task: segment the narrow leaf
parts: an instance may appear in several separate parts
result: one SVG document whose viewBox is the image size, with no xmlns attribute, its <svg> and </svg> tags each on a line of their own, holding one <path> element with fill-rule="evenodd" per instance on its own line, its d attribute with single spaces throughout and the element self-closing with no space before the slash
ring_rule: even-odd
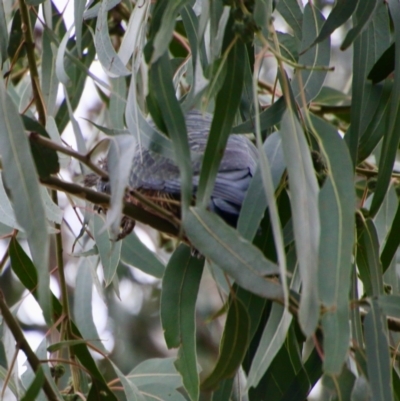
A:
<svg viewBox="0 0 400 401">
<path fill-rule="evenodd" d="M 32 156 L 29 147 L 28 139 L 25 133 L 23 124 L 14 104 L 8 94 L 2 78 L 0 78 L 0 152 L 2 160 L 4 183 L 9 192 L 11 201 L 18 222 L 25 231 L 34 263 L 38 268 L 39 290 L 39 302 L 46 320 L 51 322 L 51 311 L 49 281 L 48 258 L 49 243 L 45 213 Z"/>
<path fill-rule="evenodd" d="M 383 285 L 382 268 L 379 257 L 379 243 L 375 225 L 371 219 L 362 220 L 362 222 L 357 228 L 358 235 L 357 242 L 358 246 L 357 251 L 357 264 L 362 282 L 363 282 L 365 292 L 369 296 L 378 296 L 383 294 Z"/>
<path fill-rule="evenodd" d="M 106 287 L 111 284 L 116 273 L 120 257 L 120 253 L 122 244 L 121 241 L 113 242 L 113 234 L 109 233 L 105 228 L 104 220 L 97 214 L 95 214 L 93 224 L 93 233 L 99 253 L 103 269 L 104 279 Z"/>
<path fill-rule="evenodd" d="M 232 229 L 216 215 L 200 208 L 190 208 L 189 212 L 186 217 L 183 223 L 186 234 L 193 245 L 205 256 L 210 259 L 231 276 L 240 286 L 257 295 L 270 299 L 282 299 L 282 288 L 276 279 L 267 277 L 270 275 L 275 275 L 279 274 L 279 267 L 265 258 L 260 250 L 239 236 L 236 230 Z"/>
<path fill-rule="evenodd" d="M 130 74 L 130 72 L 125 66 L 116 52 L 112 45 L 109 33 L 107 19 L 107 9 L 109 0 L 103 0 L 101 3 L 96 25 L 95 35 L 94 39 L 97 55 L 100 62 L 107 74 L 112 77 L 121 76 L 126 76 Z"/>
<path fill-rule="evenodd" d="M 376 0 L 365 0 L 358 3 L 357 16 L 354 27 L 349 30 L 341 46 L 341 50 L 347 49 L 362 32 L 366 29 L 368 25 L 371 21 L 380 2 Z"/>
<path fill-rule="evenodd" d="M 389 186 L 393 167 L 400 138 L 400 98 L 398 95 L 400 92 L 400 60 L 397 58 L 395 65 L 395 75 L 390 108 L 390 117 L 388 130 L 383 140 L 381 153 L 379 161 L 379 171 L 377 179 L 377 184 L 374 196 L 371 204 L 370 213 L 373 217 L 378 211 L 384 199 Z M 389 7 L 394 25 L 395 29 L 395 41 L 397 49 L 397 54 L 400 54 L 400 4 L 395 0 L 389 0 Z"/>
<path fill-rule="evenodd" d="M 365 336 L 368 376 L 372 392 L 372 400 L 393 400 L 393 395 L 391 384 L 391 363 L 390 358 L 386 324 L 384 321 L 385 317 L 382 313 L 376 300 L 372 300 L 371 304 L 371 308 L 365 318 L 364 324 L 365 328 Z"/>
<path fill-rule="evenodd" d="M 158 278 L 162 278 L 165 268 L 161 261 L 157 258 L 156 254 L 150 251 L 143 243 L 138 237 L 135 232 L 133 232 L 122 241 L 121 254 L 121 260 L 125 263 L 129 265 L 133 266 L 141 270 L 146 273 Z"/>
<path fill-rule="evenodd" d="M 223 151 L 226 145 L 240 101 L 244 76 L 245 58 L 245 49 L 244 44 L 240 41 L 236 41 L 228 56 L 227 62 L 231 66 L 228 70 L 222 87 L 217 95 L 215 111 L 203 160 L 208 161 L 203 163 L 201 171 L 198 189 L 196 196 L 196 204 L 204 207 L 208 204 L 214 185 L 220 162 L 223 156 Z"/>
<path fill-rule="evenodd" d="M 297 0 L 280 0 L 277 5 L 277 10 L 282 16 L 288 24 L 292 29 L 297 40 L 301 43 L 302 37 L 303 13 Z"/>
<path fill-rule="evenodd" d="M 262 182 L 260 167 L 258 167 L 250 184 L 242 205 L 237 227 L 239 233 L 248 240 L 252 240 L 257 232 L 267 206 L 267 202 L 264 188 Z M 269 164 L 271 168 L 271 172 L 274 189 L 276 190 L 281 180 L 283 174 L 286 168 L 281 142 L 281 137 L 277 131 L 271 135 L 269 135 L 264 143 L 263 148 L 268 159 Z"/>
<path fill-rule="evenodd" d="M 242 362 L 248 347 L 250 322 L 248 313 L 241 301 L 232 296 L 225 325 L 218 358 L 217 362 L 209 376 L 203 381 L 201 387 L 205 391 L 217 388 L 220 382 L 224 379 L 229 378 L 234 376 Z"/>
<path fill-rule="evenodd" d="M 300 273 L 303 285 L 299 314 L 300 323 L 305 334 L 309 335 L 314 332 L 319 316 L 318 289 L 314 282 L 318 274 L 320 223 L 318 201 L 319 190 L 308 146 L 301 127 L 293 112 L 289 110 L 283 116 L 280 133 L 282 138 L 282 145 L 288 172 L 292 214 L 297 253 L 299 261 Z"/>
<path fill-rule="evenodd" d="M 169 135 L 171 137 L 174 151 L 175 159 L 180 171 L 181 189 L 182 213 L 184 215 L 192 200 L 192 169 L 189 146 L 185 122 L 183 113 L 175 94 L 175 90 L 172 83 L 172 74 L 170 62 L 166 53 L 151 65 L 149 76 L 150 82 L 150 93 L 154 100 L 156 101 Z"/>
<path fill-rule="evenodd" d="M 107 169 L 109 174 L 111 193 L 111 199 L 110 208 L 107 212 L 107 227 L 109 227 L 116 240 L 120 232 L 120 225 L 122 216 L 123 202 L 125 195 L 126 189 L 129 185 L 129 180 L 131 173 L 132 164 L 135 153 L 137 151 L 135 139 L 130 135 L 119 135 L 112 138 L 107 158 Z"/>
<path fill-rule="evenodd" d="M 348 20 L 355 10 L 358 4 L 358 0 L 350 0 L 352 1 L 344 0 L 337 0 L 325 23 L 324 23 L 318 36 L 315 40 L 314 43 L 320 42 L 331 35 L 334 31 Z"/>
<path fill-rule="evenodd" d="M 199 394 L 199 377 L 197 371 L 197 364 L 195 334 L 195 305 L 204 262 L 203 258 L 200 259 L 192 256 L 190 248 L 183 244 L 176 249 L 167 266 L 164 276 L 162 285 L 161 306 L 161 318 L 165 339 L 168 347 L 179 347 L 177 359 L 175 365 L 182 377 L 183 384 L 192 401 L 198 400 Z"/>
<path fill-rule="evenodd" d="M 274 103 L 269 107 L 260 113 L 258 117 L 260 120 L 260 126 L 261 132 L 276 125 L 280 123 L 283 114 L 286 109 L 286 105 L 284 97 L 281 97 Z M 232 133 L 247 133 L 255 131 L 255 117 L 254 117 L 232 128 Z"/>
<path fill-rule="evenodd" d="M 322 14 L 308 3 L 304 9 L 302 43 L 302 49 L 308 49 L 305 53 L 301 55 L 298 61 L 300 65 L 308 66 L 307 69 L 298 69 L 293 79 L 292 87 L 294 96 L 297 102 L 301 104 L 304 98 L 307 104 L 316 97 L 322 88 L 327 72 L 313 69 L 314 67 L 321 66 L 328 67 L 330 60 L 330 37 L 310 48 L 310 46 L 316 38 L 321 27 L 325 20 Z"/>
</svg>

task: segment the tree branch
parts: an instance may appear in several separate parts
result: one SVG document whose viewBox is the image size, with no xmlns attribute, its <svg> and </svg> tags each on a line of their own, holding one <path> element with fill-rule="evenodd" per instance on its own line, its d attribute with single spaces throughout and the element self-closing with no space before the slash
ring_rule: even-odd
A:
<svg viewBox="0 0 400 401">
<path fill-rule="evenodd" d="M 104 208 L 108 208 L 110 203 L 110 196 L 104 193 L 101 193 L 81 186 L 77 184 L 69 183 L 51 176 L 46 178 L 40 178 L 40 182 L 47 187 L 65 192 L 100 206 Z M 158 230 L 176 237 L 179 236 L 180 231 L 178 226 L 165 219 L 147 211 L 131 203 L 124 202 L 123 213 L 127 216 L 133 219 L 148 225 Z"/>
<path fill-rule="evenodd" d="M 85 155 L 65 146 L 59 144 L 35 132 L 31 132 L 29 136 L 30 140 L 35 142 L 46 147 L 72 157 L 80 161 L 92 170 L 96 174 L 104 179 L 108 179 L 108 174 L 98 166 L 92 162 L 89 155 Z"/>
</svg>

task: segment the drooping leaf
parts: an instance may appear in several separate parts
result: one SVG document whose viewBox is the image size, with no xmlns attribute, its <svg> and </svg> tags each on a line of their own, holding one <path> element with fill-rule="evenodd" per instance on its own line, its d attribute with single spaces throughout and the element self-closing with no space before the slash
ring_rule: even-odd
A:
<svg viewBox="0 0 400 401">
<path fill-rule="evenodd" d="M 278 266 L 268 260 L 263 256 L 261 251 L 239 236 L 236 231 L 230 227 L 214 214 L 200 208 L 191 207 L 183 223 L 185 232 L 192 244 L 203 254 L 214 262 L 222 269 L 235 279 L 240 286 L 257 295 L 270 299 L 281 299 L 283 295 L 281 286 L 276 279 L 268 277 L 268 275 L 280 274 Z"/>
<path fill-rule="evenodd" d="M 196 204 L 206 208 L 213 189 L 219 166 L 233 123 L 236 112 L 239 105 L 244 74 L 244 66 L 245 48 L 242 42 L 236 41 L 229 53 L 227 62 L 232 64 L 232 68 L 228 69 L 224 82 L 216 98 L 216 105 L 213 119 L 203 159 L 208 163 L 203 163 L 200 176 L 199 184 L 196 196 Z"/>
<path fill-rule="evenodd" d="M 331 35 L 334 31 L 348 20 L 356 9 L 359 0 L 347 1 L 349 0 L 338 0 L 335 4 L 327 19 L 323 25 L 319 34 L 314 43 L 320 42 Z"/>
<path fill-rule="evenodd" d="M 105 222 L 102 217 L 95 213 L 93 224 L 93 233 L 96 244 L 99 251 L 100 259 L 103 267 L 104 279 L 106 286 L 111 284 L 116 273 L 120 257 L 121 247 L 122 245 L 121 241 L 114 241 L 114 236 L 106 229 Z"/>
<path fill-rule="evenodd" d="M 379 2 L 375 0 L 366 0 L 358 3 L 358 7 L 356 13 L 355 24 L 353 28 L 349 30 L 341 46 L 341 50 L 347 49 L 362 32 L 367 28 L 373 17 L 379 4 Z"/>
<path fill-rule="evenodd" d="M 293 111 L 289 110 L 283 115 L 280 134 L 282 139 L 282 146 L 288 172 L 293 224 L 300 269 L 300 274 L 303 284 L 303 294 L 300 305 L 299 316 L 301 326 L 306 334 L 310 334 L 314 331 L 319 317 L 318 294 L 318 289 L 315 285 L 315 278 L 318 274 L 318 253 L 320 237 L 320 222 L 318 202 L 319 191 L 309 149 L 302 129 Z"/>
<path fill-rule="evenodd" d="M 172 140 L 175 159 L 180 171 L 181 189 L 182 213 L 184 216 L 186 210 L 190 204 L 192 199 L 192 170 L 189 146 L 183 112 L 175 95 L 175 90 L 172 84 L 172 75 L 170 63 L 167 54 L 165 54 L 152 64 L 149 74 L 150 82 L 150 96 L 155 101 L 160 112 L 168 133 Z"/>
<path fill-rule="evenodd" d="M 192 256 L 190 248 L 182 243 L 175 251 L 166 268 L 162 284 L 161 307 L 161 319 L 164 332 L 164 337 L 169 348 L 179 348 L 175 366 L 182 378 L 183 384 L 192 401 L 198 400 L 199 394 L 199 377 L 197 371 L 197 362 L 195 336 L 195 305 L 200 281 L 202 274 L 204 259 Z"/>
<path fill-rule="evenodd" d="M 202 383 L 202 390 L 208 390 L 217 388 L 220 381 L 234 376 L 243 360 L 248 347 L 250 323 L 249 316 L 243 304 L 232 296 L 230 303 L 221 344 L 219 356 L 213 370 Z"/>
<path fill-rule="evenodd" d="M 303 12 L 298 2 L 295 0 L 280 0 L 277 5 L 277 10 L 282 16 L 288 24 L 292 29 L 296 38 L 297 38 L 300 43 L 302 39 Z"/>
<path fill-rule="evenodd" d="M 304 70 L 299 68 L 293 78 L 292 88 L 295 99 L 300 105 L 304 101 L 307 103 L 313 100 L 319 93 L 324 83 L 327 71 L 314 69 L 320 67 L 328 67 L 330 60 L 330 37 L 310 48 L 310 46 L 316 38 L 321 27 L 325 20 L 322 14 L 308 3 L 304 9 L 302 43 L 302 49 L 309 49 L 299 57 L 298 64 L 306 66 Z"/>
<path fill-rule="evenodd" d="M 146 273 L 158 278 L 162 278 L 165 268 L 161 261 L 157 258 L 156 254 L 150 251 L 143 243 L 138 237 L 135 232 L 133 232 L 122 241 L 121 254 L 121 260 L 125 263 L 129 265 L 133 266 L 141 270 Z"/>
<path fill-rule="evenodd" d="M 0 77 L 0 153 L 2 160 L 4 184 L 8 190 L 17 221 L 25 231 L 34 263 L 38 268 L 39 292 L 39 301 L 45 317 L 49 323 L 51 319 L 51 309 L 49 285 L 48 255 L 49 243 L 45 214 L 37 177 L 28 141 L 21 118 L 15 106 L 7 92 L 3 79 Z"/>
<path fill-rule="evenodd" d="M 381 311 L 378 302 L 372 299 L 370 312 L 366 315 L 364 324 L 368 375 L 371 387 L 373 400 L 393 400 L 393 391 L 391 385 L 391 368 L 386 325 L 384 321 L 385 318 Z"/>
<path fill-rule="evenodd" d="M 107 9 L 109 0 L 103 0 L 101 3 L 97 19 L 95 34 L 95 45 L 98 58 L 104 69 L 111 77 L 126 76 L 130 74 L 130 72 L 121 60 L 112 45 L 109 33 L 107 19 Z"/>
<path fill-rule="evenodd" d="M 384 199 L 389 186 L 393 167 L 400 138 L 400 98 L 396 95 L 400 93 L 400 61 L 396 59 L 394 84 L 391 98 L 389 124 L 387 132 L 383 140 L 381 153 L 379 161 L 379 171 L 377 179 L 377 184 L 370 208 L 370 213 L 372 217 L 377 213 Z M 388 3 L 395 29 L 395 39 L 396 47 L 400 48 L 400 5 L 397 1 L 392 0 Z"/>
</svg>

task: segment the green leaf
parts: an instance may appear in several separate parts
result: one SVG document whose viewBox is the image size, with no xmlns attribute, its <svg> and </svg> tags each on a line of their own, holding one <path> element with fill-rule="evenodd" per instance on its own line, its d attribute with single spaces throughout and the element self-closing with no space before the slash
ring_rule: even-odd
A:
<svg viewBox="0 0 400 401">
<path fill-rule="evenodd" d="M 169 386 L 159 383 L 148 384 L 143 386 L 139 388 L 139 390 L 146 401 L 152 401 L 157 400 L 168 401 L 168 400 L 175 401 L 188 401 L 181 393 Z"/>
<path fill-rule="evenodd" d="M 107 16 L 107 9 L 109 0 L 103 0 L 101 3 L 98 15 L 95 32 L 94 39 L 95 46 L 98 58 L 105 71 L 112 77 L 125 76 L 130 75 L 130 72 L 123 63 L 113 47 L 109 34 Z"/>
<path fill-rule="evenodd" d="M 226 379 L 221 382 L 217 390 L 213 392 L 213 394 L 212 401 L 228 401 L 232 400 L 231 395 L 232 397 L 233 387 L 235 383 L 235 377 L 227 379 Z"/>
<path fill-rule="evenodd" d="M 252 240 L 257 232 L 267 206 L 267 202 L 264 188 L 262 182 L 260 167 L 258 167 L 250 184 L 244 200 L 242 206 L 237 226 L 238 231 L 242 236 L 248 240 Z M 286 166 L 283 156 L 280 134 L 276 132 L 266 138 L 263 147 L 266 154 L 271 170 L 272 179 L 275 190 L 276 190 L 280 182 Z"/>
<path fill-rule="evenodd" d="M 45 379 L 43 370 L 41 366 L 40 366 L 35 375 L 35 379 L 32 382 L 24 395 L 21 399 L 21 401 L 27 401 L 36 400 L 36 398 L 39 394 L 39 393 L 42 388 Z"/>
<path fill-rule="evenodd" d="M 315 40 L 313 44 L 320 42 L 330 36 L 336 29 L 342 25 L 348 20 L 355 10 L 357 6 L 359 0 L 350 0 L 352 1 L 344 0 L 337 0 L 325 23 L 324 23 L 318 36 Z"/>
<path fill-rule="evenodd" d="M 336 397 L 333 399 L 342 400 L 351 400 L 351 396 L 356 377 L 345 365 L 341 372 L 337 376 L 332 376 L 325 374 L 322 379 L 323 386 L 328 389 L 331 397 Z"/>
<path fill-rule="evenodd" d="M 347 49 L 355 40 L 368 26 L 374 16 L 380 2 L 375 0 L 365 0 L 360 2 L 359 2 L 356 13 L 356 16 L 353 28 L 348 31 L 346 36 L 340 48 L 343 50 Z"/>
<path fill-rule="evenodd" d="M 150 63 L 153 63 L 163 56 L 168 49 L 169 43 L 172 38 L 173 32 L 176 22 L 176 18 L 181 8 L 185 6 L 190 0 L 177 0 L 179 1 L 167 2 L 167 3 L 163 11 L 162 18 L 159 25 L 156 27 L 157 31 L 154 36 L 152 43 L 153 50 Z"/>
<path fill-rule="evenodd" d="M 302 42 L 302 49 L 310 49 L 301 55 L 298 61 L 299 65 L 304 65 L 311 68 L 303 69 L 298 69 L 293 77 L 292 86 L 294 96 L 297 102 L 301 104 L 304 98 L 307 104 L 316 97 L 322 88 L 327 72 L 318 70 L 312 68 L 320 66 L 328 67 L 330 62 L 330 37 L 310 48 L 310 46 L 313 42 L 318 34 L 320 28 L 325 20 L 322 14 L 308 3 L 304 10 Z"/>
<path fill-rule="evenodd" d="M 383 294 L 383 287 L 382 268 L 379 257 L 379 243 L 375 225 L 371 219 L 363 220 L 360 219 L 361 221 L 357 228 L 357 232 L 358 236 L 357 241 L 358 246 L 357 251 L 357 264 L 362 282 L 363 282 L 365 292 L 369 296 L 378 296 Z"/>
<path fill-rule="evenodd" d="M 201 45 L 201 39 L 199 36 L 199 21 L 193 9 L 189 5 L 185 5 L 180 11 L 182 19 L 189 42 L 191 51 L 191 63 L 193 71 L 192 73 L 193 77 L 192 84 L 184 102 L 183 108 L 187 110 L 197 103 L 198 100 L 208 84 L 208 81 L 204 75 L 202 59 L 206 58 L 204 46 Z"/>
<path fill-rule="evenodd" d="M 183 113 L 175 94 L 175 90 L 172 83 L 172 75 L 171 66 L 166 53 L 151 65 L 149 74 L 150 86 L 150 95 L 156 102 L 161 113 L 163 121 L 171 138 L 174 151 L 175 159 L 180 171 L 182 211 L 183 216 L 192 199 L 192 169 L 189 146 L 185 122 Z"/>
<path fill-rule="evenodd" d="M 83 17 L 86 20 L 91 19 L 97 17 L 100 9 L 101 3 L 96 3 L 90 8 L 85 11 Z M 107 3 L 106 11 L 109 11 L 121 2 L 121 0 L 109 0 Z M 92 4 L 93 3 L 88 3 L 88 6 Z"/>
<path fill-rule="evenodd" d="M 271 312 L 263 332 L 256 352 L 254 356 L 248 378 L 247 387 L 257 387 L 257 386 L 274 359 L 280 349 L 283 345 L 290 325 L 292 321 L 292 317 L 284 307 L 276 303 L 272 307 Z"/>
<path fill-rule="evenodd" d="M 90 342 L 97 348 L 105 352 L 106 351 L 101 341 L 93 320 L 92 299 L 92 292 L 93 284 L 92 271 L 96 268 L 98 261 L 98 256 L 81 258 L 81 263 L 77 272 L 75 288 L 74 307 L 73 311 L 74 315 L 74 320 L 82 335 L 86 342 Z"/>
<path fill-rule="evenodd" d="M 372 120 L 375 110 L 378 106 L 376 92 L 380 88 L 374 88 L 372 84 L 366 80 L 367 74 L 376 60 L 386 48 L 390 40 L 389 19 L 386 5 L 382 3 L 372 0 L 367 3 L 375 3 L 379 6 L 372 22 L 368 27 L 354 42 L 353 67 L 352 92 L 352 99 L 358 99 L 361 101 L 352 102 L 351 119 L 351 126 L 346 134 L 345 139 L 349 147 L 354 166 L 358 159 L 358 146 L 359 140 L 367 126 L 368 122 Z M 364 2 L 360 2 L 355 15 L 361 14 L 365 7 Z M 371 103 L 375 108 L 371 110 Z"/>
<path fill-rule="evenodd" d="M 317 96 L 313 99 L 313 103 L 321 105 L 329 106 L 340 105 L 350 105 L 351 100 L 350 96 L 334 88 L 327 86 L 322 86 L 321 90 Z"/>
<path fill-rule="evenodd" d="M 145 401 L 145 399 L 135 384 L 131 381 L 119 370 L 115 364 L 112 364 L 115 371 L 123 387 L 123 391 L 125 396 L 127 400 L 132 401 Z"/>
<path fill-rule="evenodd" d="M 46 28 L 43 32 L 42 46 L 43 46 L 42 60 L 41 77 L 42 93 L 44 102 L 46 106 L 47 116 L 54 116 L 56 111 L 56 103 L 59 81 L 56 72 L 56 51 L 52 43 L 52 39 L 49 32 Z"/>
<path fill-rule="evenodd" d="M 231 298 L 228 312 L 220 347 L 218 359 L 213 370 L 202 383 L 201 388 L 205 391 L 218 388 L 219 383 L 223 380 L 234 376 L 242 362 L 247 350 L 249 339 L 250 320 L 247 311 L 242 302 L 233 296 Z"/>
<path fill-rule="evenodd" d="M 284 97 L 281 97 L 274 103 L 269 107 L 259 114 L 260 124 L 261 132 L 276 125 L 280 123 L 283 114 L 286 109 L 286 105 Z M 239 134 L 244 133 L 254 132 L 255 128 L 255 116 L 250 119 L 232 128 L 232 133 Z"/>
<path fill-rule="evenodd" d="M 302 129 L 293 111 L 287 110 L 283 117 L 280 131 L 283 150 L 288 172 L 292 215 L 297 254 L 299 260 L 300 274 L 303 285 L 299 314 L 299 320 L 304 333 L 309 335 L 315 331 L 319 316 L 318 289 L 315 283 L 315 279 L 318 275 L 320 224 L 318 201 L 319 191 L 309 149 Z"/>
<path fill-rule="evenodd" d="M 79 0 L 74 0 L 74 20 L 75 30 L 76 44 L 78 55 L 79 56 L 81 56 L 82 52 L 82 30 L 83 16 L 85 8 L 85 3 Z"/>
<path fill-rule="evenodd" d="M 0 221 L 4 224 L 12 228 L 24 231 L 22 227 L 17 223 L 14 212 L 4 187 L 2 176 L 0 174 Z"/>
<path fill-rule="evenodd" d="M 109 113 L 110 111 L 110 126 L 114 129 L 120 130 L 124 129 L 125 125 L 124 120 L 124 113 L 126 105 L 127 84 L 125 78 L 119 77 L 111 80 L 113 91 L 110 96 Z"/>
<path fill-rule="evenodd" d="M 387 270 L 397 251 L 400 244 L 400 237 L 398 229 L 400 225 L 400 202 L 397 207 L 396 213 L 389 231 L 380 258 L 382 266 L 383 272 Z"/>
<path fill-rule="evenodd" d="M 319 194 L 319 205 L 321 228 L 319 251 L 318 281 L 320 302 L 326 307 L 327 311 L 323 317 L 322 322 L 324 330 L 325 346 L 324 372 L 330 374 L 339 374 L 348 351 L 348 344 L 350 337 L 348 321 L 349 317 L 348 298 L 351 282 L 351 273 L 354 236 L 355 195 L 351 161 L 347 146 L 334 128 L 329 124 L 315 116 L 311 116 L 312 128 L 324 156 L 329 174 Z"/>
<path fill-rule="evenodd" d="M 121 248 L 122 244 L 121 241 L 113 242 L 113 234 L 110 234 L 105 227 L 105 223 L 103 219 L 97 214 L 95 213 L 93 223 L 93 233 L 96 244 L 99 251 L 100 259 L 102 264 L 105 284 L 107 286 L 111 284 L 116 273 L 120 257 Z"/>
<path fill-rule="evenodd" d="M 132 135 L 119 135 L 111 138 L 110 145 L 107 157 L 107 168 L 109 175 L 109 180 L 110 188 L 112 189 L 110 207 L 107 212 L 106 224 L 114 236 L 114 239 L 117 239 L 120 232 L 120 225 L 122 217 L 123 201 L 126 193 L 126 189 L 129 185 L 134 154 L 138 151 L 135 140 Z"/>
<path fill-rule="evenodd" d="M 376 300 L 371 300 L 371 308 L 364 320 L 365 336 L 368 376 L 371 387 L 373 400 L 393 400 L 393 392 L 391 386 L 391 365 L 387 330 L 386 326 L 385 317 L 382 313 Z"/>
<path fill-rule="evenodd" d="M 45 178 L 53 174 L 57 174 L 60 170 L 60 166 L 57 155 L 56 151 L 52 150 L 47 147 L 40 144 L 36 143 L 34 139 L 31 139 L 30 144 L 32 154 L 36 167 L 38 174 L 41 178 Z M 22 116 L 22 120 L 26 131 L 30 131 L 30 135 L 40 135 L 48 139 L 51 139 L 45 128 L 41 126 L 38 122 L 26 116 Z"/>
<path fill-rule="evenodd" d="M 376 105 L 376 111 L 368 114 L 372 117 L 368 125 L 360 138 L 358 152 L 358 161 L 360 162 L 366 159 L 374 150 L 377 146 L 379 142 L 388 130 L 388 126 L 390 110 L 391 97 L 393 86 L 391 80 L 386 80 L 383 86 L 381 93 L 376 96 L 371 96 L 371 100 L 373 98 Z"/>
<path fill-rule="evenodd" d="M 388 130 L 384 136 L 379 162 L 379 170 L 377 180 L 377 184 L 370 208 L 370 213 L 372 217 L 377 213 L 384 199 L 390 183 L 392 171 L 400 138 L 400 99 L 398 95 L 400 92 L 400 61 L 396 59 L 394 85 L 392 93 L 390 109 L 390 117 Z M 399 48 L 400 44 L 400 4 L 394 0 L 389 0 L 389 7 L 395 29 L 395 39 L 396 47 Z M 400 54 L 400 50 L 396 53 Z"/>
<path fill-rule="evenodd" d="M 238 235 L 237 231 L 230 227 L 220 218 L 214 214 L 200 208 L 191 207 L 183 223 L 186 234 L 193 245 L 205 256 L 210 259 L 231 276 L 242 287 L 255 294 L 268 299 L 282 299 L 282 289 L 277 280 L 267 276 L 280 274 L 278 266 L 265 258 L 260 250 Z"/>
<path fill-rule="evenodd" d="M 351 394 L 351 401 L 367 401 L 372 400 L 372 395 L 371 388 L 367 380 L 364 376 L 360 375 L 356 380 L 354 384 L 353 390 Z"/>
<path fill-rule="evenodd" d="M 303 21 L 303 13 L 297 0 L 280 0 L 277 5 L 276 10 L 280 13 L 287 23 L 292 29 L 297 40 L 301 43 L 303 30 L 302 31 Z"/>
<path fill-rule="evenodd" d="M 240 102 L 244 77 L 245 59 L 245 49 L 244 45 L 241 41 L 237 40 L 228 56 L 227 63 L 231 66 L 228 70 L 222 87 L 218 93 L 216 100 L 216 105 L 209 135 L 203 159 L 205 161 L 202 166 L 196 198 L 196 204 L 205 208 L 208 204 L 215 182 L 219 167 L 228 138 L 231 131 L 235 115 Z"/>
<path fill-rule="evenodd" d="M 38 267 L 39 303 L 42 309 L 46 321 L 51 322 L 51 312 L 48 262 L 49 240 L 47 235 L 47 226 L 43 203 L 28 141 L 21 118 L 14 104 L 8 94 L 2 78 L 0 78 L 0 153 L 2 160 L 4 185 L 8 190 L 17 221 L 24 228 L 34 263 Z"/>
<path fill-rule="evenodd" d="M 139 389 L 146 385 L 162 384 L 176 389 L 182 386 L 182 379 L 174 365 L 175 358 L 155 358 L 151 359 L 148 359 L 135 367 L 126 377 L 135 384 Z"/>
<path fill-rule="evenodd" d="M 178 355 L 174 365 L 182 377 L 183 384 L 192 401 L 198 400 L 199 394 L 199 379 L 197 371 L 196 345 L 195 338 L 195 305 L 204 263 L 204 259 L 191 256 L 191 249 L 182 243 L 174 252 L 166 268 L 162 284 L 161 305 L 161 320 L 164 331 L 164 335 L 168 348 L 174 348 L 179 347 Z"/>
<path fill-rule="evenodd" d="M 141 270 L 146 273 L 158 278 L 162 278 L 165 268 L 162 262 L 158 258 L 155 253 L 151 252 L 142 242 L 138 237 L 135 232 L 133 232 L 122 241 L 121 254 L 121 260 L 125 263 L 129 265 L 133 266 Z"/>
</svg>

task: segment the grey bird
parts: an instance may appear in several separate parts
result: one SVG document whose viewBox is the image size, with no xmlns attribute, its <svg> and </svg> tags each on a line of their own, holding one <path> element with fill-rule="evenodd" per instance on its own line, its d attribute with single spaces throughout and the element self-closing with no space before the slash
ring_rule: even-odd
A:
<svg viewBox="0 0 400 401">
<path fill-rule="evenodd" d="M 229 224 L 234 227 L 236 226 L 242 204 L 249 186 L 250 181 L 255 172 L 258 157 L 256 148 L 246 136 L 231 134 L 229 138 L 221 161 L 209 204 L 209 210 L 220 216 Z M 179 169 L 174 161 L 150 150 L 142 148 L 137 144 L 135 150 L 129 184 L 130 188 L 144 194 L 156 203 L 178 215 L 180 214 L 179 204 L 181 187 Z M 187 113 L 185 117 L 188 134 L 188 139 L 193 161 L 193 195 L 195 198 L 199 182 L 202 160 L 212 122 L 212 115 L 193 110 Z M 110 192 L 109 183 L 100 179 L 97 185 L 97 189 L 102 192 Z"/>
</svg>

